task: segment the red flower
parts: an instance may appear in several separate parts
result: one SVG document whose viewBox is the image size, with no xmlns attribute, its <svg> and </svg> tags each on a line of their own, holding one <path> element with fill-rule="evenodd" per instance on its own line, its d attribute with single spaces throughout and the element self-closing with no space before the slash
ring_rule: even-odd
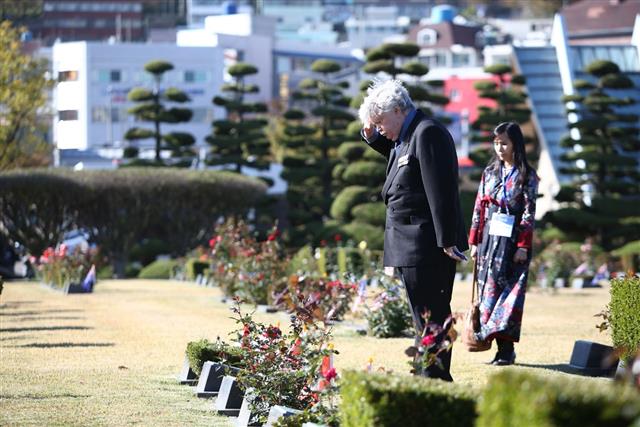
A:
<svg viewBox="0 0 640 427">
<path fill-rule="evenodd" d="M 334 237 L 334 241 L 336 242 L 340 242 L 342 240 L 342 236 L 340 234 L 336 234 Z"/>
<path fill-rule="evenodd" d="M 299 338 L 297 338 L 290 351 L 292 355 L 296 356 L 301 354 L 301 339 Z"/>
<path fill-rule="evenodd" d="M 323 374 L 324 378 L 328 381 L 330 381 L 338 376 L 335 368 L 331 367 L 333 368 L 331 368 Z"/>
<path fill-rule="evenodd" d="M 280 233 L 278 229 L 277 229 L 271 233 L 268 237 L 267 240 L 270 241 L 274 241 L 278 237 Z"/>
<path fill-rule="evenodd" d="M 251 330 L 250 326 L 245 324 L 243 328 L 243 336 L 246 336 L 250 334 Z"/>
<path fill-rule="evenodd" d="M 431 335 L 426 335 L 428 336 L 423 337 L 421 343 L 423 346 L 427 347 L 435 343 L 435 337 Z"/>
<path fill-rule="evenodd" d="M 327 244 L 326 240 L 321 240 L 320 242 L 320 246 L 323 247 L 325 247 Z"/>
<path fill-rule="evenodd" d="M 274 339 L 279 338 L 282 334 L 281 330 L 278 327 L 274 326 L 269 326 L 265 332 L 264 335 L 270 339 Z"/>
</svg>

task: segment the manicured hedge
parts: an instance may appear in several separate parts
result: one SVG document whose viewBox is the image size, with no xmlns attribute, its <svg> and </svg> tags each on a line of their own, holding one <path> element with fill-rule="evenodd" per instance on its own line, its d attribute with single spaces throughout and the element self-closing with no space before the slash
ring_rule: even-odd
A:
<svg viewBox="0 0 640 427">
<path fill-rule="evenodd" d="M 31 170 L 0 173 L 0 228 L 11 241 L 18 241 L 26 246 L 30 253 L 38 257 L 46 247 L 59 243 L 63 235 L 77 226 L 91 233 L 91 241 L 99 245 L 102 253 L 108 256 L 114 264 L 115 273 L 122 277 L 127 259 L 135 245 L 145 239 L 158 239 L 169 243 L 172 255 L 178 255 L 207 240 L 217 216 L 243 212 L 254 204 L 266 191 L 266 186 L 258 180 L 228 172 L 181 170 L 173 168 L 127 168 L 107 171 Z"/>
<path fill-rule="evenodd" d="M 636 276 L 619 279 L 612 280 L 610 291 L 611 299 L 609 306 L 611 314 L 610 322 L 611 326 L 613 343 L 614 347 L 619 348 L 623 350 L 622 358 L 626 358 L 632 356 L 640 347 L 640 278 Z"/>
<path fill-rule="evenodd" d="M 433 379 L 383 374 L 372 374 L 353 371 L 346 371 L 341 381 L 341 425 L 345 427 L 380 427 L 413 426 L 427 427 L 431 426 L 444 427 L 450 426 L 455 427 L 473 426 L 476 418 L 476 395 L 466 387 Z"/>
<path fill-rule="evenodd" d="M 205 273 L 205 270 L 209 269 L 210 266 L 208 262 L 201 261 L 196 258 L 189 258 L 185 264 L 185 275 L 187 280 L 191 281 L 195 281 L 198 275 L 201 275 Z"/>
<path fill-rule="evenodd" d="M 506 370 L 491 377 L 479 402 L 479 409 L 478 427 L 509 427 L 515 425 L 533 427 L 611 427 L 639 425 L 640 421 L 640 395 L 633 389 L 610 383 L 603 382 L 597 385 L 577 378 L 556 377 L 546 378 L 531 373 L 513 370 Z"/>
<path fill-rule="evenodd" d="M 178 266 L 178 262 L 174 260 L 156 260 L 142 269 L 139 274 L 138 277 L 142 279 L 170 279 L 173 269 Z"/>
</svg>

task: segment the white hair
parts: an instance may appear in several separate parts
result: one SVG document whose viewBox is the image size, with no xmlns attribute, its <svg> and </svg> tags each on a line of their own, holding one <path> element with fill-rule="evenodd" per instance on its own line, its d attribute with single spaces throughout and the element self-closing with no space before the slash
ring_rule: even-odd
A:
<svg viewBox="0 0 640 427">
<path fill-rule="evenodd" d="M 363 101 L 359 109 L 359 118 L 363 124 L 370 123 L 373 119 L 377 118 L 382 114 L 393 110 L 397 108 L 404 112 L 411 108 L 415 108 L 407 90 L 401 81 L 392 79 L 390 80 L 375 80 L 367 90 L 367 95 Z"/>
</svg>

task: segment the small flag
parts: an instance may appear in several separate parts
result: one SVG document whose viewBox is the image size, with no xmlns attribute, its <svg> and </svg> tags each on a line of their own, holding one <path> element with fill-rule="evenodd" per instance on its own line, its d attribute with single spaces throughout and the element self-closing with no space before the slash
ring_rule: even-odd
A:
<svg viewBox="0 0 640 427">
<path fill-rule="evenodd" d="M 87 292 L 92 292 L 92 289 L 96 282 L 96 274 L 95 265 L 92 265 L 84 280 L 82 284 L 82 288 Z"/>
<path fill-rule="evenodd" d="M 367 283 L 368 285 L 368 280 L 365 275 L 358 283 L 358 287 L 357 296 L 354 302 L 353 302 L 351 311 L 354 313 L 359 309 L 359 306 L 365 302 Z"/>
</svg>

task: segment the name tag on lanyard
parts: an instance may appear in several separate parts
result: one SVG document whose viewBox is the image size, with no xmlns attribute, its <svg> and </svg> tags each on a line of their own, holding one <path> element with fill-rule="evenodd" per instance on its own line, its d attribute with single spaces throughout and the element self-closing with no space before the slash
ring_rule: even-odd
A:
<svg viewBox="0 0 640 427">
<path fill-rule="evenodd" d="M 499 212 L 495 212 L 492 216 L 490 223 L 489 234 L 492 235 L 506 237 L 511 237 L 515 221 L 515 215 L 504 214 Z"/>
<path fill-rule="evenodd" d="M 493 213 L 490 223 L 489 234 L 494 236 L 511 237 L 515 221 L 515 216 L 509 214 L 508 207 L 508 200 L 506 187 L 508 179 L 516 169 L 512 168 L 509 174 L 505 177 L 503 172 L 503 168 L 501 165 L 500 173 L 502 184 L 503 197 L 502 200 L 504 207 L 508 210 L 506 214 L 499 212 Z"/>
</svg>

